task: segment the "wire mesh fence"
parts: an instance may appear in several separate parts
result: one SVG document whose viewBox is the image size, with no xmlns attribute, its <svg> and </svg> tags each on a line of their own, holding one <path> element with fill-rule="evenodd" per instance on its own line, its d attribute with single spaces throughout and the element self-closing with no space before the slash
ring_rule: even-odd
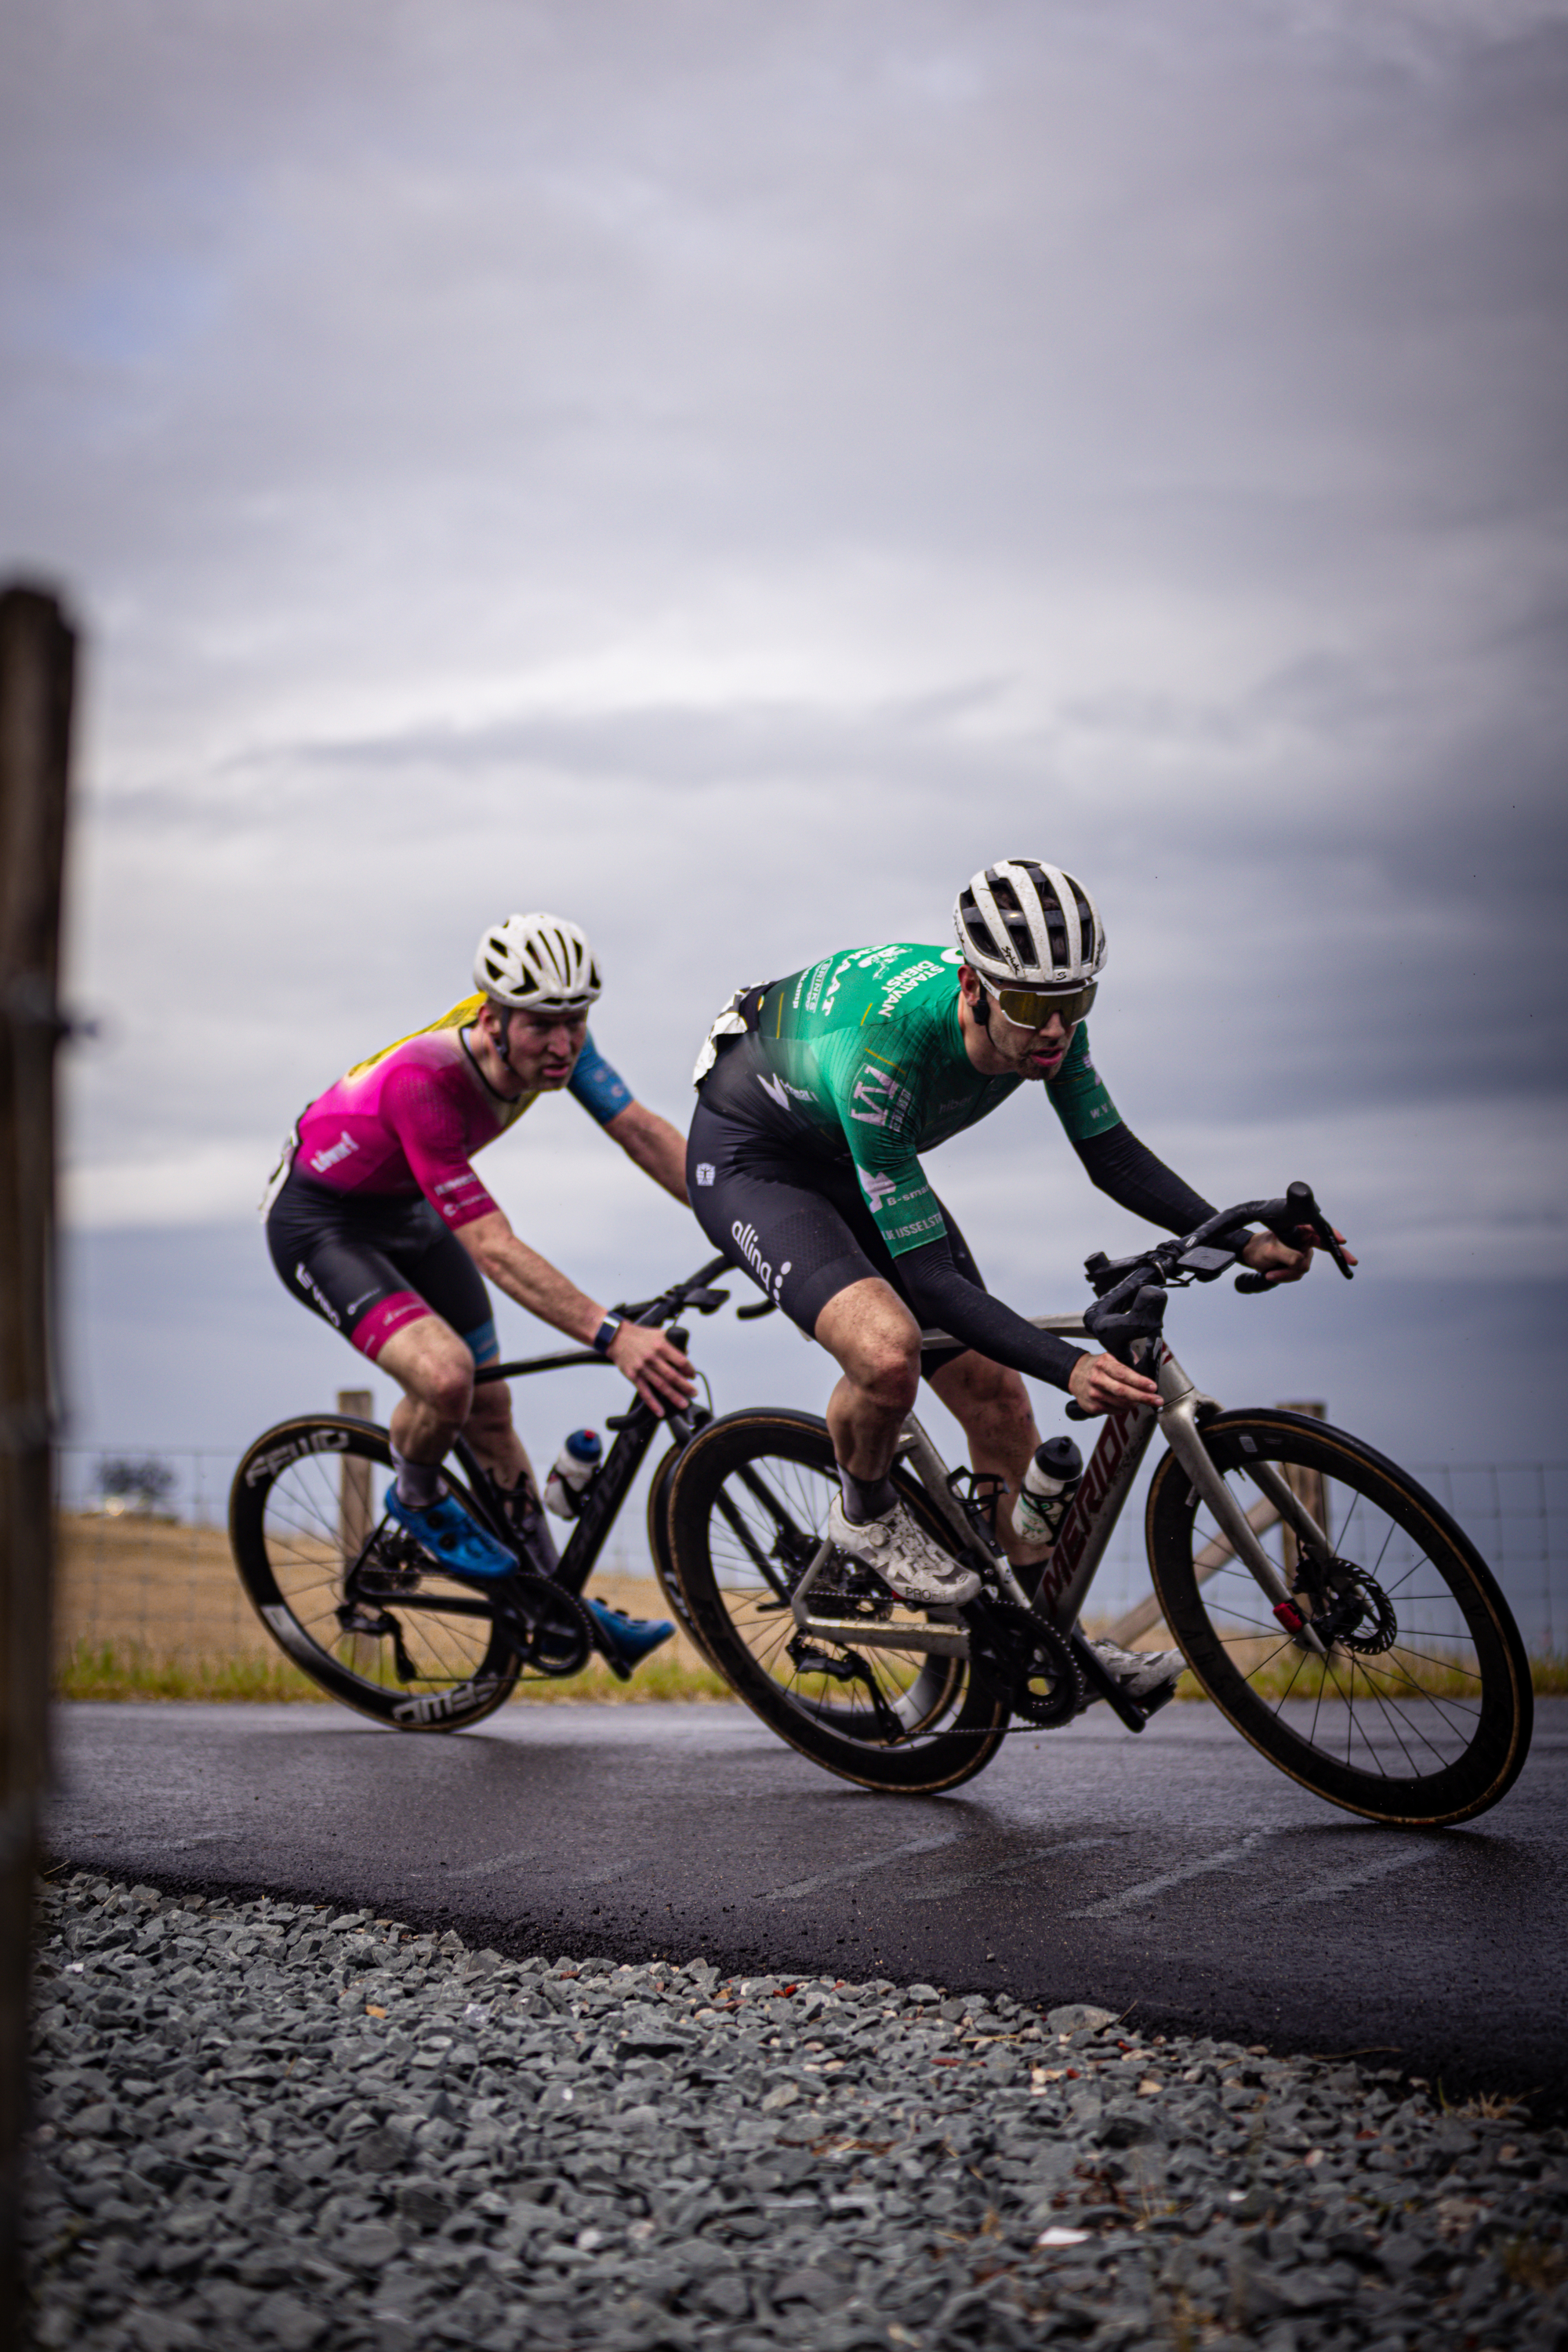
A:
<svg viewBox="0 0 1568 2352">
<path fill-rule="evenodd" d="M 164 1450 L 66 1447 L 57 1454 L 60 1570 L 56 1606 L 56 1649 L 62 1663 L 110 1653 L 154 1664 L 271 1664 L 279 1654 L 245 1599 L 230 1559 L 226 1525 L 227 1495 L 238 1455 L 221 1449 Z M 1568 1463 L 1415 1465 L 1414 1474 L 1460 1524 L 1496 1573 L 1531 1650 L 1553 1656 L 1568 1644 Z M 1148 1471 L 1121 1515 L 1090 1597 L 1090 1622 L 1108 1623 L 1140 1601 L 1151 1590 L 1143 1547 L 1142 1495 Z M 635 1588 L 654 1579 L 638 1512 L 624 1510 L 605 1570 L 628 1603 L 644 1598 Z"/>
</svg>

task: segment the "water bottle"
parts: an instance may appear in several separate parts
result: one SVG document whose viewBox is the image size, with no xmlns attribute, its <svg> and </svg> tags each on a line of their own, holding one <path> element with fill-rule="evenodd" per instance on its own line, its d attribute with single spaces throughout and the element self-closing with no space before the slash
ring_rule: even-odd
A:
<svg viewBox="0 0 1568 2352">
<path fill-rule="evenodd" d="M 597 1431 L 582 1428 L 570 1433 L 547 1477 L 544 1491 L 545 1507 L 557 1517 L 569 1520 L 578 1517 L 589 1488 L 598 1470 L 603 1454 L 603 1444 Z"/>
<path fill-rule="evenodd" d="M 1043 1443 L 1037 1450 L 1024 1475 L 1021 1489 L 1015 1502 L 1014 1523 L 1017 1534 L 1031 1543 L 1054 1544 L 1081 1480 L 1084 1462 L 1079 1448 L 1071 1438 L 1058 1437 Z"/>
</svg>

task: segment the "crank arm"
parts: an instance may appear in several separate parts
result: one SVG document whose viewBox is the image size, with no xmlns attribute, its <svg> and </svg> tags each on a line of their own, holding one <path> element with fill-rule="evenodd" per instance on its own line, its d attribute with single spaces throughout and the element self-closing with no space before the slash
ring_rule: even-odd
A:
<svg viewBox="0 0 1568 2352">
<path fill-rule="evenodd" d="M 1081 1633 L 1074 1629 L 1067 1637 L 1088 1692 L 1103 1698 L 1125 1727 L 1133 1733 L 1142 1733 L 1149 1715 L 1138 1700 L 1121 1688 Z"/>
<path fill-rule="evenodd" d="M 1328 1654 L 1264 1550 L 1240 1506 L 1236 1502 L 1206 1449 L 1194 1417 L 1194 1399 L 1184 1397 L 1164 1406 L 1157 1415 L 1160 1430 L 1239 1559 L 1250 1572 L 1281 1626 L 1294 1642 L 1312 1654 L 1323 1659 Z"/>
</svg>

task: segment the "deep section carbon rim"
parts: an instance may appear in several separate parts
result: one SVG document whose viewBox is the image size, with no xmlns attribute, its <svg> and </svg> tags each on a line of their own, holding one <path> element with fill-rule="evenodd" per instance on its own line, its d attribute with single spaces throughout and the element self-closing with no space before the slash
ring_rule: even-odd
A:
<svg viewBox="0 0 1568 2352">
<path fill-rule="evenodd" d="M 1332 1643 L 1326 1663 L 1313 1658 L 1292 1640 L 1173 1454 L 1162 1461 L 1150 1491 L 1147 1523 L 1151 1565 L 1166 1621 L 1200 1680 L 1234 1724 L 1270 1759 L 1331 1801 L 1375 1819 L 1432 1827 L 1469 1818 L 1496 1803 L 1516 1779 L 1528 1751 L 1532 1713 L 1528 1660 L 1507 1605 L 1484 1561 L 1438 1503 L 1372 1448 L 1304 1416 L 1262 1411 L 1223 1414 L 1205 1426 L 1206 1447 L 1297 1603 Z M 1258 1478 L 1258 1465 L 1274 1465 L 1327 1535 L 1330 1561 L 1314 1561 Z"/>
<path fill-rule="evenodd" d="M 481 1593 L 447 1577 L 385 1513 L 382 1503 L 392 1462 L 384 1431 L 344 1416 L 321 1415 L 287 1422 L 257 1441 L 238 1467 L 231 1494 L 231 1545 L 242 1583 L 265 1626 L 293 1662 L 333 1696 L 400 1729 L 447 1729 L 479 1720 L 506 1700 L 519 1673 L 511 1638 L 498 1627 Z"/>
<path fill-rule="evenodd" d="M 800 1634 L 788 1599 L 819 1550 L 837 1479 L 826 1426 L 814 1416 L 747 1411 L 716 1421 L 681 1454 L 669 1481 L 668 1551 L 687 1613 L 703 1647 L 742 1697 L 792 1745 L 843 1776 L 868 1786 L 927 1789 L 954 1785 L 987 1763 L 1007 1724 L 1006 1702 L 961 1658 L 856 1641 L 857 1628 L 885 1633 L 907 1623 L 912 1633 L 948 1622 L 895 1603 L 870 1573 L 836 1557 L 811 1590 L 811 1612 L 843 1624 L 842 1635 Z M 946 1532 L 919 1485 L 900 1473 L 900 1493 L 939 1541 Z"/>
</svg>

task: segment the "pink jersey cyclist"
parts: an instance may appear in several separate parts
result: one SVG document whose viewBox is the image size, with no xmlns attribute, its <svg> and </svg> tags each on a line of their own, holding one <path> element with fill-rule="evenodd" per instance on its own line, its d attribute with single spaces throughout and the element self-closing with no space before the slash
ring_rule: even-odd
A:
<svg viewBox="0 0 1568 2352">
<path fill-rule="evenodd" d="M 291 1177 L 325 1192 L 368 1203 L 426 1198 L 449 1233 L 500 1210 L 470 1163 L 476 1153 L 510 1129 L 540 1097 L 540 1088 L 529 1088 L 510 1098 L 497 1093 L 485 1077 L 467 1033 L 487 1000 L 477 993 L 461 1001 L 433 1024 L 353 1066 L 301 1114 L 291 1147 Z M 605 1127 L 635 1103 L 631 1090 L 598 1052 L 590 1034 L 585 1038 L 566 1087 Z M 429 1307 L 415 1290 L 379 1293 L 348 1330 L 353 1345 L 375 1359 L 390 1334 Z M 494 1352 L 493 1340 L 479 1351 L 481 1360 Z"/>
<path fill-rule="evenodd" d="M 304 1111 L 264 1203 L 268 1247 L 279 1276 L 294 1295 L 402 1386 L 388 1430 L 395 1475 L 385 1509 L 448 1571 L 483 1579 L 511 1574 L 521 1558 L 548 1576 L 559 1563 L 540 1514 L 538 1485 L 511 1421 L 508 1390 L 474 1375 L 499 1354 L 486 1284 L 615 1365 L 655 1412 L 689 1403 L 695 1380 L 682 1349 L 665 1333 L 620 1319 L 523 1242 L 472 1169 L 473 1155 L 511 1127 L 542 1094 L 571 1090 L 633 1162 L 685 1205 L 684 1140 L 668 1122 L 637 1101 L 587 1038 L 587 1014 L 603 984 L 585 935 L 573 922 L 543 913 L 514 915 L 482 933 L 473 965 L 477 990 L 428 1026 L 353 1067 Z M 663 1621 L 642 1625 L 589 1601 L 608 1653 L 628 1666 L 674 1630 Z M 480 1526 L 441 1482 L 440 1464 L 461 1430 L 474 1488 L 506 1543 Z"/>
</svg>

